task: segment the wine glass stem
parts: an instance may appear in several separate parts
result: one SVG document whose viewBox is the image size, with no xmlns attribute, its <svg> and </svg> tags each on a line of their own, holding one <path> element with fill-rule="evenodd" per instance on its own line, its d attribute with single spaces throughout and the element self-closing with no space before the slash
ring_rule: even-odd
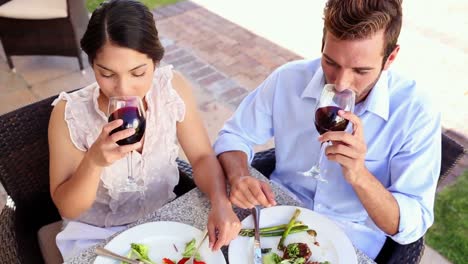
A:
<svg viewBox="0 0 468 264">
<path fill-rule="evenodd" d="M 132 160 L 133 152 L 132 150 L 128 156 L 127 155 L 128 172 L 128 182 L 130 183 L 134 183 L 133 172 L 133 162 Z"/>
<path fill-rule="evenodd" d="M 322 162 L 323 158 L 325 155 L 325 150 L 328 144 L 328 140 L 327 142 L 322 142 L 321 145 L 320 153 L 318 162 L 317 163 L 318 172 L 319 170 L 321 174 L 322 172 L 323 174 L 322 170 Z"/>
</svg>

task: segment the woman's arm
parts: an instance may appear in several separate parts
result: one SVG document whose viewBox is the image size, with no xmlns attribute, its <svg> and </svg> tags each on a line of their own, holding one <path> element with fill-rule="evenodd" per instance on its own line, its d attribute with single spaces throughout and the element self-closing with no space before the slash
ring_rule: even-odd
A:
<svg viewBox="0 0 468 264">
<path fill-rule="evenodd" d="M 50 163 L 50 188 L 51 196 L 62 217 L 72 219 L 76 218 L 91 207 L 95 199 L 100 177 L 103 167 L 110 165 L 115 161 L 125 156 L 128 152 L 141 146 L 140 142 L 130 145 L 119 147 L 115 142 L 134 133 L 134 129 L 129 129 L 115 133 L 110 137 L 109 132 L 121 125 L 122 120 L 116 120 L 104 126 L 102 132 L 96 141 L 87 152 L 80 151 L 73 144 L 70 137 L 69 129 L 64 118 L 66 101 L 60 101 L 54 108 L 51 115 L 48 132 Z"/>
<path fill-rule="evenodd" d="M 198 113 L 194 96 L 192 95 L 190 84 L 178 73 L 174 71 L 174 77 L 172 82 L 173 86 L 185 103 L 186 109 L 184 120 L 177 124 L 177 137 L 193 169 L 195 182 L 200 190 L 206 194 L 213 203 L 230 203 L 227 197 L 225 179 L 222 169 L 219 164 L 213 151 L 208 137 L 202 121 Z"/>
<path fill-rule="evenodd" d="M 50 168 L 50 190 L 52 198 L 60 213 L 63 217 L 72 219 L 77 217 L 91 206 L 94 200 L 99 180 L 101 169 L 93 164 L 87 157 L 86 152 L 79 151 L 72 143 L 67 125 L 65 121 L 64 116 L 66 101 L 60 101 L 53 109 L 49 123 L 48 138 L 49 142 Z"/>
<path fill-rule="evenodd" d="M 222 169 L 214 153 L 202 121 L 198 113 L 195 99 L 192 93 L 190 84 L 178 73 L 174 71 L 174 76 L 172 84 L 175 89 L 184 101 L 186 108 L 185 117 L 183 121 L 177 124 L 177 133 L 178 139 L 193 169 L 195 182 L 200 190 L 206 194 L 209 198 L 212 206 L 212 210 L 208 226 L 210 233 L 210 241 L 214 250 L 219 249 L 223 244 L 227 244 L 230 240 L 236 236 L 240 228 L 240 222 L 233 212 L 232 207 L 227 195 L 225 177 Z M 215 228 L 218 228 L 219 232 L 218 239 L 215 244 Z M 220 212 L 223 212 L 221 217 Z"/>
</svg>

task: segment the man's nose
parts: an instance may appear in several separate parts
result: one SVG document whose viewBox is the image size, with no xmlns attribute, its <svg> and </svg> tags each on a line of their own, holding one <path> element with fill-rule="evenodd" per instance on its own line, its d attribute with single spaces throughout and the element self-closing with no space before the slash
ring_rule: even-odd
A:
<svg viewBox="0 0 468 264">
<path fill-rule="evenodd" d="M 335 81 L 335 89 L 339 92 L 341 92 L 347 89 L 350 89 L 351 87 L 352 80 L 352 76 L 349 72 L 345 70 L 342 70 L 337 73 Z"/>
</svg>

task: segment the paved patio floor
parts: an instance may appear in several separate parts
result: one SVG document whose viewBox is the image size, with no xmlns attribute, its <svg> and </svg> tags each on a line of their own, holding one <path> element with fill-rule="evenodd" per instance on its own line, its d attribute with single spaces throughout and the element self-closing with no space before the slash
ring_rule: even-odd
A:
<svg viewBox="0 0 468 264">
<path fill-rule="evenodd" d="M 162 63 L 171 64 L 192 82 L 200 111 L 212 142 L 223 124 L 232 114 L 244 96 L 251 91 L 271 72 L 277 67 L 286 62 L 304 57 L 311 58 L 319 55 L 319 44 L 316 40 L 321 38 L 321 21 L 298 20 L 302 16 L 292 16 L 288 20 L 282 12 L 284 7 L 266 0 L 252 1 L 243 0 L 226 2 L 220 7 L 219 1 L 205 0 L 194 0 L 197 4 L 186 1 L 155 10 L 156 24 L 167 52 Z M 438 27 L 432 27 L 433 20 L 423 23 L 415 17 L 408 21 L 409 29 L 402 32 L 402 40 L 411 46 L 416 56 L 412 57 L 407 53 L 401 53 L 401 62 L 398 67 L 410 74 L 423 78 L 423 84 L 428 85 L 428 94 L 439 100 L 443 118 L 443 124 L 449 134 L 468 148 L 468 112 L 466 106 L 468 102 L 468 77 L 462 73 L 468 57 L 468 34 L 462 34 L 463 38 L 451 27 L 452 31 L 443 31 Z M 73 58 L 46 56 L 18 56 L 12 58 L 18 73 L 13 73 L 9 70 L 2 47 L 0 50 L 0 115 L 28 104 L 57 94 L 62 91 L 68 91 L 87 85 L 95 80 L 92 70 L 87 62 L 84 75 L 79 71 L 78 62 Z M 298 1 L 294 11 L 300 14 L 308 14 L 307 10 L 320 17 L 323 1 Z M 443 184 L 448 184 L 464 170 L 468 168 L 468 159 L 466 155 Z M 423 263 L 446 263 L 436 252 L 429 249 L 425 253 Z M 457 4 L 461 1 L 450 0 L 446 12 L 455 12 L 454 19 L 460 10 L 468 11 L 468 4 Z M 270 11 L 260 18 L 256 15 L 263 9 Z M 237 9 L 242 6 L 241 12 L 230 7 L 233 3 L 237 3 Z M 438 66 L 435 74 L 430 74 L 433 64 Z M 269 142 L 256 150 L 268 148 L 273 144 Z M 307 48 L 309 44 L 314 50 L 308 53 Z M 302 24 L 311 25 L 307 30 Z M 415 67 L 421 69 L 412 74 Z M 430 64 L 425 56 L 432 58 Z M 419 43 L 424 43 L 424 47 L 419 48 Z M 313 36 L 309 39 L 304 39 L 305 36 Z M 295 27 L 287 23 L 296 23 Z M 457 85 L 451 84 L 456 79 Z M 415 6 L 407 6 L 410 10 Z"/>
</svg>

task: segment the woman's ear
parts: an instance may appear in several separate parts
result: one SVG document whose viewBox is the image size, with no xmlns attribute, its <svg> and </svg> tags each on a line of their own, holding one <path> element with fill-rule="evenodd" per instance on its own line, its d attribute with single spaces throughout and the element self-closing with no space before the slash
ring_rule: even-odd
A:
<svg viewBox="0 0 468 264">
<path fill-rule="evenodd" d="M 386 61 L 384 65 L 383 70 L 387 70 L 390 66 L 395 60 L 398 54 L 400 47 L 400 45 L 396 45 L 395 49 L 391 52 Z"/>
</svg>

